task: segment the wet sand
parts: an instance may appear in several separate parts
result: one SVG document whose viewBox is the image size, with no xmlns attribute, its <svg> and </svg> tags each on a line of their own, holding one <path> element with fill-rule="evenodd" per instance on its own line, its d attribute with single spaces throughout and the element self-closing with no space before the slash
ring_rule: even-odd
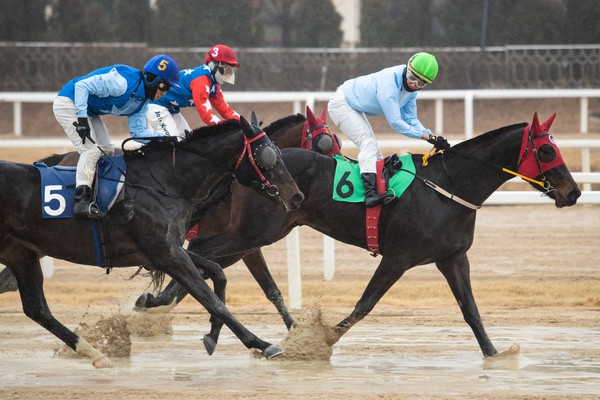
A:
<svg viewBox="0 0 600 400">
<path fill-rule="evenodd" d="M 323 399 L 591 399 L 600 397 L 600 257 L 597 252 L 600 242 L 600 206 L 577 206 L 559 211 L 550 205 L 536 206 L 488 206 L 478 212 L 475 242 L 470 254 L 474 293 L 488 333 L 499 352 L 518 344 L 520 350 L 499 358 L 485 360 L 442 276 L 431 264 L 411 270 L 389 291 L 372 313 L 350 330 L 331 350 L 331 358 L 318 360 L 258 359 L 225 328 L 214 355 L 207 356 L 200 339 L 209 330 L 208 317 L 192 300 L 186 299 L 167 317 L 163 316 L 148 324 L 132 317 L 131 305 L 147 286 L 145 278 L 126 279 L 134 269 L 116 270 L 109 275 L 93 267 L 84 267 L 56 261 L 54 276 L 46 280 L 46 293 L 53 313 L 71 329 L 102 316 L 123 315 L 146 331 L 168 318 L 173 333 L 165 335 L 163 327 L 149 336 L 131 335 L 130 356 L 112 358 L 115 368 L 95 370 L 89 360 L 54 354 L 62 343 L 21 314 L 17 293 L 0 295 L 0 397 L 8 399 L 77 399 L 81 398 L 158 399 Z M 304 310 L 292 310 L 297 319 L 315 307 L 322 312 L 324 322 L 334 324 L 348 315 L 379 261 L 363 250 L 340 244 L 336 248 L 336 274 L 330 282 L 323 279 L 322 258 L 322 236 L 307 228 L 300 229 Z M 225 270 L 229 279 L 228 302 L 234 315 L 258 336 L 278 344 L 288 335 L 273 306 L 265 299 L 243 264 L 237 264 Z M 287 300 L 287 285 L 285 241 L 265 248 L 265 256 Z"/>
</svg>

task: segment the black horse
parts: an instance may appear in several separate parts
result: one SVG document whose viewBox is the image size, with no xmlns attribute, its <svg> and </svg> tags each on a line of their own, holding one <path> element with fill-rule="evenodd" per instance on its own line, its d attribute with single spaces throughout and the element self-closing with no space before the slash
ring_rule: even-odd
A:
<svg viewBox="0 0 600 400">
<path fill-rule="evenodd" d="M 295 147 L 319 152 L 326 155 L 339 154 L 340 150 L 340 144 L 338 139 L 331 131 L 326 123 L 326 110 L 319 116 L 314 115 L 311 109 L 306 107 L 306 118 L 300 114 L 287 116 L 275 121 L 263 129 L 272 141 L 281 149 Z M 191 227 L 200 230 L 202 236 L 217 234 L 228 225 L 231 212 L 231 192 L 227 186 L 223 191 L 212 196 L 206 201 L 196 205 L 191 219 Z M 270 273 L 260 248 L 241 258 L 263 290 L 266 296 L 275 306 L 282 317 L 288 329 L 293 325 L 294 320 L 284 302 L 280 291 Z M 149 293 L 142 294 L 136 302 L 135 311 L 154 311 L 167 312 L 188 293 L 172 280 L 159 297 Z M 77 151 L 50 156 L 40 161 L 48 165 L 76 165 L 79 157 Z M 4 269 L 0 274 L 0 293 L 12 290 L 17 290 L 16 281 L 9 269 Z M 181 296 L 176 302 L 174 291 Z M 210 341 L 206 341 L 204 345 L 209 345 Z M 220 290 L 225 290 L 220 286 Z"/>
<path fill-rule="evenodd" d="M 575 204 L 581 193 L 564 162 L 549 131 L 554 115 L 540 125 L 536 113 L 531 126 L 525 123 L 504 127 L 463 142 L 429 158 L 427 166 L 421 165 L 422 155 L 412 155 L 416 170 L 416 178 L 400 199 L 382 208 L 379 224 L 380 263 L 352 313 L 333 328 L 328 340 L 332 345 L 355 324 L 366 316 L 394 283 L 408 270 L 419 265 L 434 263 L 446 279 L 485 356 L 498 354 L 484 329 L 473 295 L 470 282 L 470 267 L 467 253 L 473 241 L 477 206 L 481 204 L 517 171 L 537 189 L 554 200 L 556 207 L 570 206 Z M 261 197 L 238 185 L 233 189 L 231 224 L 222 232 L 214 235 L 202 236 L 191 240 L 188 250 L 201 254 L 225 267 L 265 246 L 283 238 L 296 226 L 307 225 L 337 240 L 367 249 L 365 230 L 365 206 L 361 203 L 343 203 L 332 200 L 333 178 L 336 162 L 331 158 L 295 149 L 283 149 L 283 157 L 289 170 L 305 195 L 305 201 L 298 209 L 288 214 L 279 212 Z M 185 290 L 172 281 L 165 291 L 158 296 L 159 303 L 167 304 L 185 297 Z M 206 341 L 217 343 L 220 326 L 214 323 Z M 267 270 L 253 276 L 273 280 Z M 257 210 L 252 215 L 243 210 Z"/>
<path fill-rule="evenodd" d="M 265 357 L 270 358 L 282 353 L 280 348 L 256 337 L 233 317 L 217 294 L 205 283 L 201 271 L 217 282 L 225 282 L 225 277 L 219 265 L 182 248 L 194 205 L 216 189 L 214 184 L 231 185 L 231 179 L 221 179 L 234 173 L 238 183 L 252 187 L 275 205 L 289 211 L 298 207 L 304 197 L 286 169 L 279 150 L 258 127 L 254 113 L 252 126 L 244 119 L 195 130 L 182 142 L 152 142 L 134 153 L 125 154 L 126 178 L 122 200 L 116 203 L 106 216 L 106 229 L 110 240 L 108 246 L 112 268 L 143 265 L 148 269 L 168 274 L 181 285 L 213 315 L 228 326 L 246 347 L 259 349 Z M 25 314 L 48 330 L 77 352 L 91 358 L 95 367 L 111 366 L 109 359 L 54 318 L 47 305 L 43 290 L 43 278 L 39 258 L 46 255 L 80 264 L 95 265 L 97 244 L 93 238 L 91 221 L 76 219 L 43 219 L 41 214 L 42 200 L 39 172 L 34 166 L 0 161 L 0 184 L 2 188 L 0 219 L 0 261 L 10 269 L 16 278 Z"/>
</svg>

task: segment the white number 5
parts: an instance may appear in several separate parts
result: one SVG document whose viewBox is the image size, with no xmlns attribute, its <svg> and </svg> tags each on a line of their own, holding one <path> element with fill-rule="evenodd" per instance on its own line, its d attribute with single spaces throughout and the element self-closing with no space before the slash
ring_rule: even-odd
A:
<svg viewBox="0 0 600 400">
<path fill-rule="evenodd" d="M 44 210 L 48 215 L 53 216 L 59 216 L 65 211 L 66 207 L 66 200 L 61 194 L 57 193 L 53 193 L 53 191 L 58 191 L 62 190 L 62 185 L 49 185 L 45 187 L 43 203 L 47 204 L 54 200 L 58 201 L 58 208 L 52 208 L 47 205 L 44 206 Z"/>
</svg>

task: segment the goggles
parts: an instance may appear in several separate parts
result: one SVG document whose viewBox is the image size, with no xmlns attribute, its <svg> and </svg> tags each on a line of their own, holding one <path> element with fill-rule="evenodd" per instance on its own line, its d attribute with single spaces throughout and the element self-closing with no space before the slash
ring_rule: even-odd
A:
<svg viewBox="0 0 600 400">
<path fill-rule="evenodd" d="M 235 82 L 235 66 L 229 64 L 223 63 L 219 63 L 218 66 L 217 70 L 220 74 L 222 78 L 223 82 L 225 82 L 233 85 Z"/>
<path fill-rule="evenodd" d="M 417 88 L 421 89 L 427 86 L 428 84 L 416 76 L 410 68 L 407 68 L 406 76 L 408 81 L 416 85 L 418 87 Z"/>
</svg>

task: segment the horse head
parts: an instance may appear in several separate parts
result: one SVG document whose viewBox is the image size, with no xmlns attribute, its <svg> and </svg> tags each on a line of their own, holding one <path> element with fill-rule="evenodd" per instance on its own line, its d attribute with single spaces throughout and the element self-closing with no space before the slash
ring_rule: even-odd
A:
<svg viewBox="0 0 600 400">
<path fill-rule="evenodd" d="M 540 181 L 543 184 L 531 183 L 535 188 L 542 191 L 555 201 L 555 205 L 559 208 L 576 204 L 581 192 L 565 164 L 560 151 L 553 137 L 549 131 L 556 114 L 551 115 L 544 123 L 540 124 L 537 113 L 535 113 L 531 125 L 526 127 L 522 141 L 517 171 L 524 176 Z"/>
<path fill-rule="evenodd" d="M 235 177 L 241 184 L 255 188 L 271 197 L 276 197 L 284 207 L 287 212 L 296 209 L 304 199 L 304 196 L 297 186 L 283 162 L 279 148 L 273 143 L 261 128 L 254 112 L 252 112 L 250 124 L 242 115 L 239 121 L 244 132 L 244 149 L 238 161 L 235 171 Z"/>
<path fill-rule="evenodd" d="M 326 123 L 326 108 L 324 108 L 321 116 L 317 119 L 308 105 L 306 111 L 307 120 L 304 127 L 302 137 L 301 148 L 318 152 L 327 156 L 330 156 L 341 153 L 341 143 L 335 134 L 333 134 Z"/>
</svg>

